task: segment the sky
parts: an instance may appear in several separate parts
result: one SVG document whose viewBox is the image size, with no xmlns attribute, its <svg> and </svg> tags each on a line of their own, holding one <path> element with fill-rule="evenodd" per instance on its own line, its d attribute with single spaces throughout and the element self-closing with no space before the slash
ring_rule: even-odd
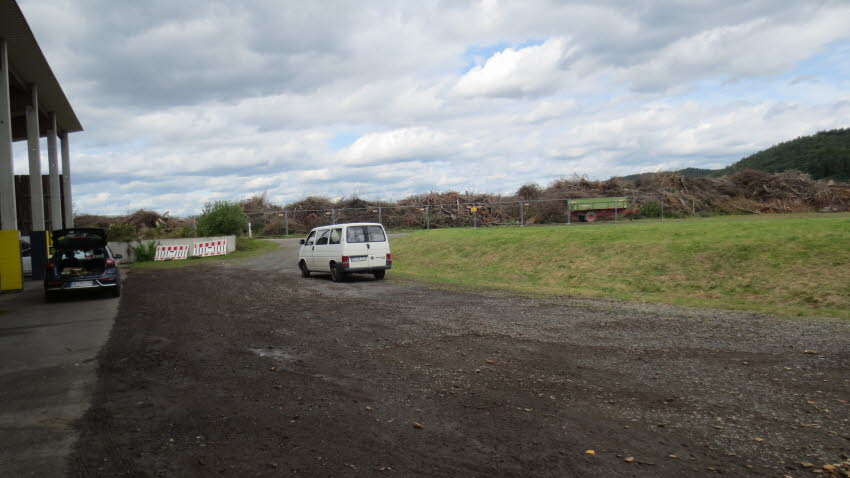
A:
<svg viewBox="0 0 850 478">
<path fill-rule="evenodd" d="M 850 127 L 850 1 L 717 0 L 471 1 L 304 1 L 118 0 L 17 0 L 86 131 L 70 135 L 75 210 L 81 213 L 122 214 L 142 208 L 180 215 L 196 214 L 208 200 L 238 200 L 264 191 L 273 202 L 286 203 L 311 195 L 392 200 L 414 193 L 449 190 L 508 193 L 529 182 L 545 185 L 559 177 L 581 175 L 592 179 L 688 167 L 719 168 L 776 143 L 823 130 Z M 26 142 L 15 144 L 15 173 L 27 174 Z"/>
</svg>

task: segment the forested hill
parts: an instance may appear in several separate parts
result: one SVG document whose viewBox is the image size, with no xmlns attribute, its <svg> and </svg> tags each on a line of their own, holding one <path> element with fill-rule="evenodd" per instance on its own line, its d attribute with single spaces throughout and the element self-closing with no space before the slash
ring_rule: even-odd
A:
<svg viewBox="0 0 850 478">
<path fill-rule="evenodd" d="M 732 172 L 747 168 L 772 172 L 778 172 L 792 169 L 809 173 L 815 179 L 827 178 L 846 181 L 850 179 L 850 128 L 819 132 L 813 135 L 801 137 L 781 143 L 742 159 L 721 171 L 721 174 Z"/>
</svg>

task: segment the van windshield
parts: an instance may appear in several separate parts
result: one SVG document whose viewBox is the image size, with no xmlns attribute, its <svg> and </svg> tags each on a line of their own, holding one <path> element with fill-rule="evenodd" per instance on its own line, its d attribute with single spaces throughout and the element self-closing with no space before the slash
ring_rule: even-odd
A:
<svg viewBox="0 0 850 478">
<path fill-rule="evenodd" d="M 383 229 L 381 226 L 351 226 L 347 228 L 346 237 L 346 242 L 351 243 L 378 242 L 383 242 L 387 240 Z"/>
</svg>

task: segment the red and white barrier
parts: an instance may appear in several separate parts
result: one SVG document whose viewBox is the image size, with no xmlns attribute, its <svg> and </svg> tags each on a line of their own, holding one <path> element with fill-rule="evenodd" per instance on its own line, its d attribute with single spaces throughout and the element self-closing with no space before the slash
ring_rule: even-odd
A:
<svg viewBox="0 0 850 478">
<path fill-rule="evenodd" d="M 193 246 L 193 250 L 192 255 L 204 257 L 209 256 L 223 255 L 227 254 L 227 240 L 218 240 L 214 241 L 195 243 Z"/>
<path fill-rule="evenodd" d="M 161 261 L 185 259 L 188 257 L 189 247 L 188 245 L 178 245 L 174 246 L 157 246 L 156 252 L 154 260 L 157 261 Z"/>
</svg>

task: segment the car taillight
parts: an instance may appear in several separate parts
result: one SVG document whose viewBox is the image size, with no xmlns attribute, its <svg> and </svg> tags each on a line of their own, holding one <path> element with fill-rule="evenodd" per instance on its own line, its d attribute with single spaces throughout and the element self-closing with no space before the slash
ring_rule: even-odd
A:
<svg viewBox="0 0 850 478">
<path fill-rule="evenodd" d="M 105 262 L 106 266 L 109 267 L 115 267 L 116 265 L 116 264 L 115 260 L 111 258 L 107 258 Z"/>
<path fill-rule="evenodd" d="M 341 261 L 344 267 L 348 267 L 349 265 L 350 260 L 349 256 L 342 256 Z"/>
<path fill-rule="evenodd" d="M 386 261 L 387 265 L 391 265 L 392 261 L 391 257 L 391 253 L 387 253 L 386 256 Z"/>
<path fill-rule="evenodd" d="M 49 281 L 48 284 L 52 286 L 61 285 L 62 285 L 62 282 L 60 281 Z"/>
</svg>

